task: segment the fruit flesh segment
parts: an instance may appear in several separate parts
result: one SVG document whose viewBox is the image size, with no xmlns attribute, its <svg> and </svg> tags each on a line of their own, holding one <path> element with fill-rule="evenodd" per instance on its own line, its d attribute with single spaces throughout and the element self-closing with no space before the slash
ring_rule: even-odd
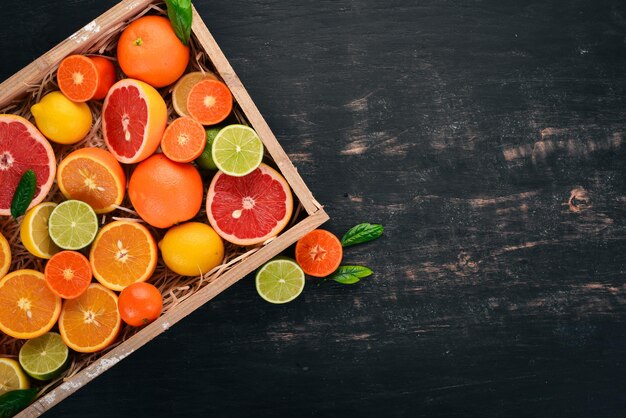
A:
<svg viewBox="0 0 626 418">
<path fill-rule="evenodd" d="M 173 161 L 184 163 L 189 162 L 200 156 L 204 150 L 206 142 L 206 136 L 204 128 L 200 123 L 189 117 L 181 117 L 173 121 L 165 130 L 161 144 L 161 148 L 164 154 Z"/>
<path fill-rule="evenodd" d="M 11 264 L 12 256 L 10 246 L 8 242 L 2 233 L 0 233 L 0 279 L 5 276 L 9 269 Z"/>
<path fill-rule="evenodd" d="M 76 250 L 84 248 L 92 242 L 95 237 L 98 227 L 97 218 L 95 213 L 89 205 L 81 201 L 75 200 L 67 200 L 56 207 L 51 214 L 49 221 L 49 233 L 55 244 L 62 248 L 70 250 Z"/>
<path fill-rule="evenodd" d="M 61 300 L 49 290 L 45 283 L 43 274 L 32 270 L 18 270 L 6 276 L 0 283 L 0 330 L 16 338 L 32 338 L 42 335 L 50 330 L 58 317 L 61 306 Z"/>
<path fill-rule="evenodd" d="M 36 175 L 37 185 L 34 200 L 35 204 L 43 200 L 42 185 L 48 183 L 51 173 L 51 166 L 50 155 L 52 151 L 45 139 L 45 145 L 36 141 L 23 122 L 0 119 L 0 186 L 0 215 L 8 215 L 13 195 L 22 176 L 27 169 L 33 169 Z M 47 194 L 49 187 L 43 192 Z"/>
<path fill-rule="evenodd" d="M 20 230 L 20 235 L 22 242 L 29 252 L 38 257 L 48 259 L 61 250 L 52 240 L 49 235 L 48 224 L 50 215 L 57 205 L 52 202 L 44 202 L 28 211 L 22 222 Z"/>
<path fill-rule="evenodd" d="M 77 297 L 85 291 L 90 284 L 92 276 L 91 267 L 88 260 L 82 254 L 72 251 L 64 251 L 52 257 L 45 267 L 45 273 L 46 281 L 51 290 L 59 296 L 63 298 L 69 299 Z"/>
<path fill-rule="evenodd" d="M 117 189 L 125 185 L 118 185 L 116 180 L 108 169 L 101 164 L 88 158 L 77 158 L 70 161 L 66 164 L 61 163 L 60 174 L 63 183 L 63 187 L 67 193 L 66 198 L 84 201 L 88 204 L 98 213 L 112 205 L 121 203 L 120 194 L 123 198 L 123 192 Z"/>
<path fill-rule="evenodd" d="M 25 389 L 29 387 L 28 380 L 21 370 L 19 365 L 15 360 L 7 358 L 0 358 L 0 396 L 10 391 L 21 389 Z"/>
<path fill-rule="evenodd" d="M 28 340 L 20 350 L 19 355 L 19 361 L 23 368 L 30 376 L 40 380 L 47 380 L 53 377 L 62 370 L 68 359 L 69 352 L 67 346 L 63 343 L 59 334 L 50 332 L 34 339 Z"/>
<path fill-rule="evenodd" d="M 117 303 L 117 296 L 111 291 L 98 284 L 92 284 L 82 295 L 77 298 L 65 302 L 59 323 L 62 339 L 69 347 L 76 351 L 86 353 L 99 351 L 107 346 L 114 340 L 121 325 L 121 319 L 118 312 Z"/>
<path fill-rule="evenodd" d="M 256 284 L 259 294 L 266 300 L 273 303 L 286 303 L 296 298 L 302 291 L 304 287 L 304 273 L 300 267 L 293 261 L 284 259 L 279 259 L 270 261 L 259 270 L 256 277 Z"/>
<path fill-rule="evenodd" d="M 254 130 L 247 126 L 234 124 L 227 126 L 220 131 L 215 138 L 212 148 L 212 158 L 218 168 L 227 174 L 235 176 L 240 176 L 247 175 L 258 167 L 262 161 L 264 148 L 262 142 Z"/>
<path fill-rule="evenodd" d="M 225 84 L 216 80 L 202 80 L 195 85 L 191 90 L 187 99 L 187 110 L 192 117 L 204 125 L 211 125 L 219 123 L 226 119 L 232 110 L 233 102 L 231 92 Z"/>
<path fill-rule="evenodd" d="M 156 262 L 156 245 L 148 230 L 142 226 L 120 222 L 102 231 L 92 247 L 90 258 L 96 278 L 104 285 L 115 290 L 121 290 L 127 286 L 138 281 L 144 281 L 148 279 L 154 270 Z"/>
<path fill-rule="evenodd" d="M 66 97 L 75 102 L 84 102 L 93 98 L 98 87 L 99 76 L 95 65 L 90 58 L 79 55 L 75 55 L 65 58 L 60 65 L 57 74 L 57 81 L 60 89 Z"/>
<path fill-rule="evenodd" d="M 326 230 L 317 229 L 309 233 L 299 240 L 296 246 L 296 260 L 306 274 L 317 277 L 324 277 L 330 274 L 336 270 L 341 262 L 343 251 L 340 241 L 332 234 Z"/>
<path fill-rule="evenodd" d="M 148 120 L 148 107 L 138 88 L 131 86 L 126 86 L 115 89 L 107 100 L 116 103 L 116 107 L 109 107 L 108 112 L 104 113 L 106 120 L 107 137 L 111 139 L 115 139 L 114 147 L 117 154 L 127 158 L 135 156 L 142 145 L 145 132 L 146 121 Z"/>
<path fill-rule="evenodd" d="M 287 209 L 286 205 L 287 197 L 282 186 L 268 174 L 264 174 L 258 169 L 243 177 L 237 177 L 222 175 L 215 186 L 215 197 L 211 206 L 211 211 L 221 230 L 228 234 L 235 234 L 241 238 L 252 238 L 270 233 L 280 220 L 284 219 Z"/>
</svg>

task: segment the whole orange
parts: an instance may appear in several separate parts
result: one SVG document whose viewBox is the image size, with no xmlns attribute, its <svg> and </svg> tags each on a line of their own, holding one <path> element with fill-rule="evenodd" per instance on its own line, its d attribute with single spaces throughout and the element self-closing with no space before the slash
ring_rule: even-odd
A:
<svg viewBox="0 0 626 418">
<path fill-rule="evenodd" d="M 201 177 L 196 168 L 191 163 L 179 163 L 171 161 L 164 154 L 155 154 L 137 165 L 131 176 L 128 188 L 128 193 L 132 204 L 141 218 L 149 224 L 158 228 L 168 228 L 177 223 L 189 220 L 199 212 L 203 198 L 203 186 Z"/>
<path fill-rule="evenodd" d="M 190 58 L 189 48 L 182 43 L 176 35 L 169 20 L 164 17 L 151 15 L 142 17 L 132 22 L 122 33 L 118 42 L 117 51 L 118 62 L 122 70 L 128 77 L 138 79 L 156 87 L 162 87 L 174 83 L 184 73 Z"/>
<path fill-rule="evenodd" d="M 153 321 L 159 317 L 162 311 L 163 303 L 163 299 L 161 293 L 154 285 L 143 282 L 139 282 L 130 285 L 123 289 L 120 294 L 118 300 L 118 310 L 123 321 L 129 325 L 134 326 L 143 326 Z"/>
</svg>

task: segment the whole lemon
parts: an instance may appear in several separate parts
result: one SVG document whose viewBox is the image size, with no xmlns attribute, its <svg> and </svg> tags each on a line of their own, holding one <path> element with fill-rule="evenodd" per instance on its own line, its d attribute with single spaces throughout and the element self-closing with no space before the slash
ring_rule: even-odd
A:
<svg viewBox="0 0 626 418">
<path fill-rule="evenodd" d="M 198 276 L 206 273 L 221 263 L 224 257 L 224 246 L 221 237 L 208 225 L 198 222 L 187 222 L 170 228 L 158 245 L 165 263 L 170 270 L 182 276 Z"/>
<path fill-rule="evenodd" d="M 31 112 L 35 119 L 36 125 L 45 137 L 54 142 L 62 144 L 73 144 L 83 139 L 90 131 L 92 124 L 92 115 L 88 105 L 85 103 L 79 103 L 73 102 L 66 97 L 59 91 L 54 91 L 47 94 L 36 104 L 31 107 Z"/>
</svg>

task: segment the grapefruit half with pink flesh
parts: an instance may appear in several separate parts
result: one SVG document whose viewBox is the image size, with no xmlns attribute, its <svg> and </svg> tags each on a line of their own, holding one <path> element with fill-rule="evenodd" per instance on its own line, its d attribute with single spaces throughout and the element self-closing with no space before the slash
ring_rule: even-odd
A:
<svg viewBox="0 0 626 418">
<path fill-rule="evenodd" d="M 208 218 L 211 225 L 222 238 L 237 245 L 247 246 L 261 243 L 277 235 L 285 228 L 291 217 L 293 210 L 293 197 L 287 181 L 275 170 L 263 163 L 250 174 L 240 177 L 229 176 L 220 171 L 214 176 L 209 188 L 206 201 L 206 209 Z"/>
<path fill-rule="evenodd" d="M 167 108 L 164 100 L 155 88 L 141 81 L 132 79 L 123 79 L 114 84 L 109 91 L 104 101 L 102 115 L 102 129 L 105 143 L 112 154 L 116 157 L 119 162 L 128 164 L 140 162 L 154 153 L 159 146 L 167 121 Z"/>
<path fill-rule="evenodd" d="M 31 169 L 35 172 L 37 184 L 34 197 L 29 207 L 33 207 L 44 200 L 52 186 L 56 170 L 56 162 L 53 150 L 48 141 L 33 124 L 20 116 L 5 114 L 0 114 L 0 216 L 10 216 L 10 208 L 13 196 L 23 175 L 27 170 Z"/>
</svg>

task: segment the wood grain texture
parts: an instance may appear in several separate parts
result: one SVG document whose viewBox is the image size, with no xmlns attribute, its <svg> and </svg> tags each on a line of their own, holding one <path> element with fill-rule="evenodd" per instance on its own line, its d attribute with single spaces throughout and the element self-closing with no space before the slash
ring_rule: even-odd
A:
<svg viewBox="0 0 626 418">
<path fill-rule="evenodd" d="M 381 241 L 346 250 L 346 261 L 368 265 L 376 274 L 351 287 L 309 281 L 302 296 L 287 306 L 269 306 L 258 297 L 250 277 L 238 283 L 48 413 L 51 417 L 217 416 L 221 417 L 346 416 L 451 417 L 455 416 L 620 417 L 626 415 L 626 178 L 626 3 L 618 0 L 475 1 L 455 0 L 322 0 L 317 2 L 264 0 L 194 1 L 195 6 L 286 151 L 332 219 L 325 227 L 339 234 L 360 221 L 383 222 L 387 228 Z M 3 9 L 0 45 L 1 78 L 6 78 L 115 3 L 110 0 L 76 0 L 54 3 L 34 0 Z"/>
</svg>

